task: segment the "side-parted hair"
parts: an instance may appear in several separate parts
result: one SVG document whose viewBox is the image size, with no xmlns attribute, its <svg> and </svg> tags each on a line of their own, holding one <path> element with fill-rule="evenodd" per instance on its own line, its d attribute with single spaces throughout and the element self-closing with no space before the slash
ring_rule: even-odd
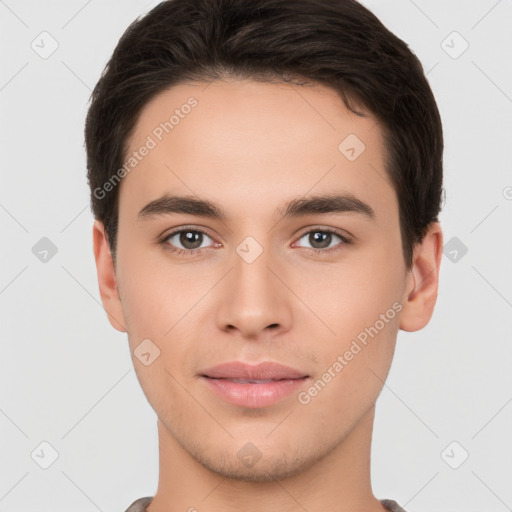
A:
<svg viewBox="0 0 512 512">
<path fill-rule="evenodd" d="M 104 224 L 111 252 L 115 260 L 120 186 L 111 186 L 107 193 L 103 187 L 124 164 L 130 139 L 142 110 L 155 95 L 177 84 L 188 82 L 207 82 L 229 78 L 250 79 L 272 83 L 286 82 L 298 85 L 322 84 L 336 91 L 348 109 L 362 117 L 361 107 L 368 110 L 380 123 L 386 147 L 386 170 L 398 197 L 400 226 L 404 259 L 408 269 L 412 263 L 414 245 L 422 240 L 430 223 L 438 220 L 442 199 L 442 164 L 443 142 L 442 125 L 436 102 L 419 60 L 402 40 L 389 31 L 370 11 L 355 0 L 168 0 L 162 2 L 145 15 L 136 19 L 123 34 L 93 91 L 85 125 L 85 141 L 92 212 Z"/>
</svg>

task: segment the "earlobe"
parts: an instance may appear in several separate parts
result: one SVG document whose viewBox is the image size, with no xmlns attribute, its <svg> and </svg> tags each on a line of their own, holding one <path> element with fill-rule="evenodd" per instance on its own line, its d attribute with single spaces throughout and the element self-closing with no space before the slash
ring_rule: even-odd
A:
<svg viewBox="0 0 512 512">
<path fill-rule="evenodd" d="M 439 222 L 434 222 L 430 226 L 422 242 L 415 246 L 412 267 L 408 273 L 406 287 L 402 302 L 403 307 L 399 327 L 405 331 L 417 331 L 426 326 L 432 317 L 437 298 L 439 278 L 439 271 L 441 262 L 443 242 L 443 235 Z"/>
<path fill-rule="evenodd" d="M 117 280 L 113 261 L 104 226 L 102 222 L 95 220 L 93 227 L 93 247 L 96 264 L 98 284 L 102 303 L 110 323 L 117 331 L 126 332 L 126 326 L 120 298 L 117 286 Z"/>
</svg>

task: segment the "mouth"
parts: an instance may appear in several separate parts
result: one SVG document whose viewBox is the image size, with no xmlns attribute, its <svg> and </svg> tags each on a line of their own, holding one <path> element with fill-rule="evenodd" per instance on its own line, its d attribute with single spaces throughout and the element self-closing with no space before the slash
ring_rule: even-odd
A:
<svg viewBox="0 0 512 512">
<path fill-rule="evenodd" d="M 203 371 L 200 375 L 209 378 L 220 379 L 243 380 L 258 383 L 264 381 L 272 381 L 296 379 L 304 378 L 310 376 L 303 372 L 297 369 L 274 362 L 263 362 L 256 365 L 252 365 L 239 361 L 234 361 L 223 363 Z"/>
<path fill-rule="evenodd" d="M 300 380 L 298 379 L 289 379 L 285 378 L 281 379 L 244 379 L 226 378 L 222 378 L 210 377 L 204 374 L 203 377 L 209 378 L 217 380 L 224 380 L 236 383 L 243 384 L 260 384 L 273 382 L 277 382 L 285 380 Z M 300 379 L 306 378 L 305 376 Z"/>
<path fill-rule="evenodd" d="M 239 361 L 228 362 L 206 370 L 199 375 L 210 391 L 227 402 L 241 407 L 254 408 L 266 407 L 275 404 L 299 389 L 311 376 L 296 369 L 272 362 L 265 362 L 255 366 L 246 364 Z"/>
</svg>

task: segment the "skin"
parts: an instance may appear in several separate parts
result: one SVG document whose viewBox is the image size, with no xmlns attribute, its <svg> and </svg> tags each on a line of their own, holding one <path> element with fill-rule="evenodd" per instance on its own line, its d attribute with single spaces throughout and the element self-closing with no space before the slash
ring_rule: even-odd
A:
<svg viewBox="0 0 512 512">
<path fill-rule="evenodd" d="M 402 253 L 397 198 L 385 170 L 381 127 L 368 112 L 364 118 L 349 112 L 334 91 L 324 87 L 228 80 L 177 85 L 153 98 L 142 110 L 127 153 L 138 149 L 155 128 L 193 95 L 199 103 L 120 183 L 118 246 L 114 265 L 101 221 L 94 221 L 93 240 L 101 300 L 113 327 L 127 333 L 134 366 L 145 395 L 158 416 L 160 468 L 158 489 L 148 512 L 197 511 L 384 511 L 370 484 L 370 450 L 375 404 L 391 365 L 398 330 L 414 331 L 423 328 L 431 318 L 437 295 L 443 235 L 439 223 L 433 223 L 422 243 L 415 246 L 413 267 L 407 271 Z M 252 364 L 270 360 L 294 367 L 311 376 L 301 389 L 307 391 L 350 346 L 357 335 L 373 324 L 395 303 L 402 305 L 400 310 L 308 404 L 301 404 L 294 393 L 271 406 L 256 409 L 230 405 L 209 390 L 197 373 L 221 362 L 239 360 Z M 374 218 L 355 212 L 317 214 L 285 219 L 275 211 L 293 199 L 333 193 L 350 193 L 373 208 Z M 188 214 L 168 214 L 138 219 L 141 208 L 166 193 L 193 196 L 219 203 L 228 215 L 224 221 Z M 162 241 L 162 237 L 183 226 L 205 230 L 199 251 L 178 236 Z M 338 149 L 339 144 L 352 132 L 367 146 L 357 159 L 350 162 Z M 160 356 L 146 367 L 133 352 L 146 337 L 160 349 Z M 248 235 L 254 238 L 264 251 L 249 264 L 235 250 Z M 250 441 L 262 455 L 256 464 L 247 468 L 236 453 Z M 312 236 L 329 227 L 352 239 L 347 245 L 335 235 L 322 246 Z M 194 255 L 178 255 L 166 249 L 173 245 Z M 325 246 L 337 249 L 325 254 Z"/>
</svg>

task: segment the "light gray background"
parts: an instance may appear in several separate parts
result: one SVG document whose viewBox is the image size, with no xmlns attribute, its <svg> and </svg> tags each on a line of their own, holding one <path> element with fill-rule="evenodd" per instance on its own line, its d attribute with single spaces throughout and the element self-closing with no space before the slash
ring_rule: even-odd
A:
<svg viewBox="0 0 512 512">
<path fill-rule="evenodd" d="M 0 387 L 0 511 L 123 511 L 135 498 L 156 493 L 158 471 L 156 416 L 140 389 L 131 362 L 126 335 L 112 329 L 100 304 L 91 241 L 92 216 L 88 207 L 83 129 L 89 94 L 127 24 L 159 2 L 136 1 L 27 1 L 0 0 L 0 167 L 1 171 L 0 220 L 2 228 L 0 288 L 1 334 Z M 409 511 L 511 511 L 512 340 L 512 168 L 510 151 L 512 144 L 512 1 L 368 0 L 363 2 L 420 57 L 441 110 L 445 133 L 445 206 L 441 216 L 446 242 L 456 236 L 443 257 L 438 305 L 431 323 L 420 333 L 400 333 L 394 363 L 378 403 L 374 437 L 372 476 L 376 497 L 395 499 Z M 43 237 L 48 237 L 59 251 L 44 264 L 31 249 Z M 58 42 L 58 49 L 45 60 L 30 46 L 34 40 L 41 52 L 51 50 L 51 40 L 40 35 L 45 30 Z M 39 466 L 52 456 L 44 440 L 58 452 L 58 458 L 47 470 Z M 463 459 L 466 450 L 470 457 L 455 470 Z M 470 47 L 460 56 L 466 40 Z M 461 243 L 468 249 L 462 256 Z"/>
</svg>

